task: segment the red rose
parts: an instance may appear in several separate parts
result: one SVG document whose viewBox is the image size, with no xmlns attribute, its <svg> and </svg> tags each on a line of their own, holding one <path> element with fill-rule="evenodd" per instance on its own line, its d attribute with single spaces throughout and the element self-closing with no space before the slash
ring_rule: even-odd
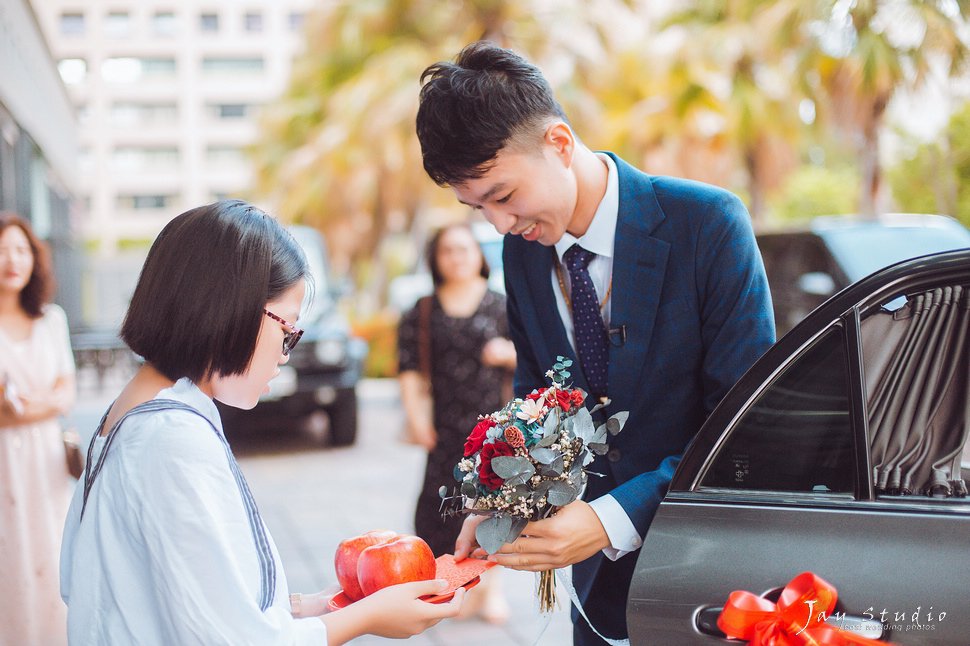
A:
<svg viewBox="0 0 970 646">
<path fill-rule="evenodd" d="M 493 491 L 499 489 L 505 480 L 495 474 L 491 467 L 491 462 L 494 457 L 514 455 L 514 448 L 505 442 L 496 441 L 490 444 L 484 445 L 481 450 L 481 463 L 479 469 L 479 482 L 487 488 Z"/>
<path fill-rule="evenodd" d="M 526 399 L 536 401 L 543 397 L 546 390 L 546 388 L 541 388 L 526 396 Z"/>
<path fill-rule="evenodd" d="M 464 457 L 469 457 L 481 449 L 486 438 L 487 431 L 492 427 L 496 426 L 496 422 L 487 417 L 480 420 L 476 425 L 471 433 L 467 438 L 464 447 Z"/>
<path fill-rule="evenodd" d="M 572 405 L 572 401 L 570 393 L 566 391 L 561 390 L 557 390 L 555 394 L 557 401 L 558 406 L 565 412 L 569 411 Z"/>
<path fill-rule="evenodd" d="M 570 398 L 574 406 L 581 406 L 584 402 L 585 397 L 581 390 L 576 389 L 570 392 Z"/>
</svg>

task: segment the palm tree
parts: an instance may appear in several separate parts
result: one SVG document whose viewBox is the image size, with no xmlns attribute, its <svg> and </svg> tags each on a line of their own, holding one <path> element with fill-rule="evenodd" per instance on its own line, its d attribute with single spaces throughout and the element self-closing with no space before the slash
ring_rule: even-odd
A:
<svg viewBox="0 0 970 646">
<path fill-rule="evenodd" d="M 880 163 L 880 135 L 890 102 L 898 90 L 916 91 L 934 74 L 936 66 L 947 79 L 956 76 L 964 69 L 968 58 L 968 45 L 960 36 L 970 14 L 970 4 L 945 0 L 819 0 L 813 1 L 811 19 L 805 20 L 805 2 L 787 0 L 783 3 L 801 29 L 778 34 L 790 43 L 797 43 L 798 66 L 804 89 L 816 102 L 827 121 L 848 134 L 856 149 L 863 181 L 860 212 L 869 215 L 877 213 L 882 174 Z"/>
<path fill-rule="evenodd" d="M 434 61 L 452 58 L 465 44 L 485 37 L 521 51 L 546 69 L 553 83 L 564 90 L 566 103 L 578 106 L 577 115 L 581 118 L 590 102 L 582 83 L 571 79 L 588 77 L 596 63 L 602 64 L 610 47 L 611 21 L 630 21 L 637 17 L 625 0 L 608 0 L 593 7 L 582 0 L 561 1 L 553 9 L 546 1 L 516 2 L 509 0 L 467 0 L 444 3 L 427 0 L 364 0 L 336 3 L 308 18 L 306 52 L 295 62 L 290 86 L 284 98 L 266 110 L 261 141 L 254 147 L 259 194 L 271 200 L 283 218 L 311 223 L 354 243 L 352 252 L 357 268 L 370 263 L 379 274 L 384 268 L 373 261 L 389 231 L 409 231 L 423 214 L 446 205 L 455 213 L 454 199 L 425 176 L 414 130 L 421 70 Z M 374 289 L 381 290 L 383 281 L 378 275 Z"/>
</svg>

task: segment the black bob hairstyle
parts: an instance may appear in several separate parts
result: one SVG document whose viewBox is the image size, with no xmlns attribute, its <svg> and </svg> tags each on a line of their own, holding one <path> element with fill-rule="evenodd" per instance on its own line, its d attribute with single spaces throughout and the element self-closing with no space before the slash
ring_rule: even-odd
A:
<svg viewBox="0 0 970 646">
<path fill-rule="evenodd" d="M 218 375 L 242 374 L 247 370 L 254 352 L 266 305 L 301 280 L 308 280 L 308 265 L 303 251 L 291 235 L 273 218 L 254 206 L 239 200 L 224 200 L 183 212 L 165 226 L 150 249 L 129 306 L 121 331 L 121 338 L 137 354 L 172 381 L 187 377 L 196 382 Z"/>
<path fill-rule="evenodd" d="M 459 54 L 455 62 L 439 62 L 423 70 L 416 130 L 421 147 L 424 169 L 437 184 L 455 186 L 483 176 L 491 166 L 499 152 L 509 145 L 531 146 L 533 139 L 537 147 L 549 119 L 568 120 L 562 108 L 555 99 L 550 85 L 538 68 L 514 52 L 487 41 L 479 41 L 466 46 Z"/>
<path fill-rule="evenodd" d="M 453 230 L 466 230 L 472 238 L 478 250 L 481 257 L 480 277 L 488 279 L 490 275 L 490 267 L 485 257 L 480 244 L 474 237 L 471 227 L 465 223 L 456 223 L 439 228 L 434 233 L 427 244 L 426 251 L 426 259 L 435 288 L 441 286 L 445 281 L 438 265 L 437 255 L 440 246 L 441 240 L 445 234 Z"/>
</svg>

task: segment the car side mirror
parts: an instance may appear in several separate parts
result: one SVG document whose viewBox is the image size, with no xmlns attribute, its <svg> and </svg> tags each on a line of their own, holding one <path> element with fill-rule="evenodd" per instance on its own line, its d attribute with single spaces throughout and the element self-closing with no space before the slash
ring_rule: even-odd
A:
<svg viewBox="0 0 970 646">
<path fill-rule="evenodd" d="M 836 289 L 836 285 L 834 280 L 828 273 L 822 272 L 808 272 L 799 277 L 797 283 L 799 288 L 802 292 L 807 294 L 826 297 L 832 295 Z"/>
</svg>

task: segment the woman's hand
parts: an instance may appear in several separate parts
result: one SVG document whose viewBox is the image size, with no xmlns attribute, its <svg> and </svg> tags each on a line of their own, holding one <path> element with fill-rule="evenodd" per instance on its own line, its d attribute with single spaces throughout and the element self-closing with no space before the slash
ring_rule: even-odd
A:
<svg viewBox="0 0 970 646">
<path fill-rule="evenodd" d="M 407 431 L 408 438 L 411 442 L 420 446 L 429 452 L 433 450 L 437 443 L 437 433 L 434 427 L 430 424 L 424 425 L 415 425 L 409 424 Z"/>
<path fill-rule="evenodd" d="M 509 369 L 514 369 L 516 362 L 516 354 L 513 342 L 511 340 L 501 337 L 495 337 L 487 342 L 483 348 L 481 358 L 483 364 L 490 367 L 499 367 Z"/>
<path fill-rule="evenodd" d="M 465 590 L 459 588 L 452 599 L 445 603 L 435 604 L 420 600 L 422 596 L 438 594 L 449 588 L 446 580 L 432 580 L 407 583 L 387 587 L 368 596 L 339 611 L 331 613 L 321 618 L 327 624 L 329 645 L 335 646 L 363 634 L 370 634 L 390 638 L 406 638 L 420 633 L 448 617 L 455 617 L 460 610 Z"/>
</svg>

